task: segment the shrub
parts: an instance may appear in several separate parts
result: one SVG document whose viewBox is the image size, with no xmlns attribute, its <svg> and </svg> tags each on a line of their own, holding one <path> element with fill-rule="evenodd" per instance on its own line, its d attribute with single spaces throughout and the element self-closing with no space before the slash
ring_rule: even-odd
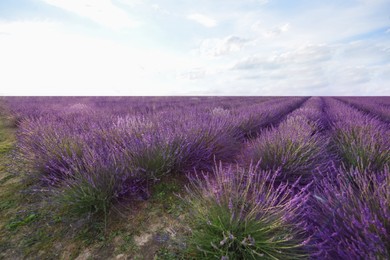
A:
<svg viewBox="0 0 390 260">
<path fill-rule="evenodd" d="M 171 173 L 175 171 L 177 155 L 177 147 L 173 144 L 166 143 L 162 142 L 156 142 L 152 144 L 148 144 L 141 142 L 137 144 L 133 143 L 133 145 L 122 151 L 125 156 L 124 162 L 126 165 L 126 160 L 128 161 L 129 167 L 138 173 L 140 177 L 146 180 L 158 179 L 164 175 Z"/>
<path fill-rule="evenodd" d="M 59 202 L 72 213 L 76 215 L 80 215 L 102 213 L 107 213 L 111 205 L 117 197 L 116 196 L 116 190 L 117 186 L 115 173 L 101 170 L 92 174 L 80 173 L 75 174 L 73 179 L 69 179 L 64 182 L 60 192 L 57 193 Z"/>
<path fill-rule="evenodd" d="M 237 131 L 226 118 L 219 118 L 199 117 L 193 119 L 188 125 L 183 118 L 180 125 L 172 126 L 174 134 L 171 145 L 178 147 L 178 155 L 176 163 L 176 168 L 181 172 L 191 171 L 194 167 L 199 170 L 210 170 L 213 164 L 214 158 L 223 161 L 229 161 L 238 153 L 241 147 L 240 141 L 236 138 L 238 135 Z"/>
<path fill-rule="evenodd" d="M 52 189 L 54 194 L 54 199 L 56 203 L 71 215 L 80 216 L 104 216 L 106 218 L 112 207 L 123 198 L 129 195 L 129 193 L 135 191 L 139 188 L 136 182 L 137 176 L 133 175 L 131 171 L 116 161 L 118 159 L 113 150 L 111 154 L 102 154 L 102 150 L 95 150 L 89 149 L 84 158 L 74 160 L 70 172 L 72 177 L 64 180 L 58 185 Z"/>
<path fill-rule="evenodd" d="M 340 158 L 345 167 L 348 168 L 354 167 L 362 171 L 369 169 L 373 171 L 382 171 L 386 166 L 390 167 L 390 143 L 388 139 L 388 135 L 389 131 L 382 126 L 369 123 L 356 122 L 356 124 L 354 125 L 340 127 L 335 129 L 332 138 L 332 149 Z"/>
<path fill-rule="evenodd" d="M 85 144 L 85 141 L 79 136 L 71 133 L 60 125 L 51 124 L 43 119 L 30 119 L 24 121 L 19 131 L 18 142 L 18 158 L 29 164 L 34 169 L 29 176 L 49 184 L 53 185 L 66 178 L 73 160 L 82 157 Z"/>
<path fill-rule="evenodd" d="M 215 167 L 213 176 L 204 174 L 190 179 L 190 184 L 187 188 L 188 195 L 185 200 L 191 208 L 191 221 L 192 235 L 189 239 L 189 256 L 204 259 L 257 259 L 261 257 L 291 259 L 302 258 L 306 257 L 304 247 L 305 241 L 304 226 L 299 216 L 304 210 L 303 206 L 307 199 L 307 195 L 303 189 L 294 195 L 287 185 L 281 184 L 275 188 L 274 183 L 277 173 L 269 171 L 258 171 L 257 167 L 250 166 L 247 170 L 239 167 L 235 168 L 224 168 L 221 164 Z"/>
<path fill-rule="evenodd" d="M 318 134 L 313 134 L 313 126 L 300 117 L 298 118 L 291 118 L 284 122 L 277 128 L 272 128 L 263 132 L 261 136 L 252 142 L 248 154 L 249 159 L 255 161 L 260 161 L 260 168 L 268 170 L 275 170 L 280 169 L 282 174 L 278 177 L 280 181 L 294 181 L 300 178 L 300 183 L 309 183 L 312 179 L 312 173 L 317 167 L 321 167 L 324 160 L 323 155 L 326 150 L 327 140 Z"/>
<path fill-rule="evenodd" d="M 339 161 L 348 169 L 352 167 L 357 168 L 361 171 L 367 170 L 376 172 L 381 171 L 386 167 L 390 167 L 390 143 L 388 126 L 374 117 L 364 114 L 356 109 L 349 106 L 335 99 L 326 99 L 328 114 L 332 123 L 331 145 L 332 151 L 335 155 L 339 157 Z"/>
</svg>

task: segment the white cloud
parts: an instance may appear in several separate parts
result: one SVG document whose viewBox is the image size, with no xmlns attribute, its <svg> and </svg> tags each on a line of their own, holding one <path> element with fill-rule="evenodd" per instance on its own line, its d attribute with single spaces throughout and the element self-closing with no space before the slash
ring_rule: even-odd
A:
<svg viewBox="0 0 390 260">
<path fill-rule="evenodd" d="M 205 15 L 197 13 L 194 13 L 187 16 L 187 19 L 192 20 L 206 27 L 215 27 L 217 24 L 216 20 Z"/>
<path fill-rule="evenodd" d="M 293 48 L 290 50 L 282 52 L 265 55 L 255 54 L 240 60 L 233 65 L 232 69 L 237 70 L 251 70 L 255 69 L 266 70 L 273 70 L 278 69 L 283 66 L 289 66 L 296 65 L 303 66 L 307 65 L 311 66 L 316 64 L 317 65 L 332 59 L 333 52 L 332 47 L 323 44 L 321 45 L 313 45 L 309 44 L 309 45 L 302 46 L 297 48 Z"/>
<path fill-rule="evenodd" d="M 122 4 L 120 5 L 125 5 L 131 8 L 138 7 L 138 6 L 142 6 L 145 2 L 145 0 L 115 0 L 115 2 Z"/>
<path fill-rule="evenodd" d="M 338 46 L 339 52 L 341 56 L 347 59 L 348 63 L 357 66 L 373 66 L 379 64 L 383 65 L 390 62 L 390 40 L 380 40 L 376 41 L 370 40 L 361 41 L 357 41 L 351 42 Z"/>
<path fill-rule="evenodd" d="M 0 21 L 0 33 L 5 37 L 4 40 L 11 39 L 8 37 L 13 37 L 13 39 L 19 39 L 19 37 L 31 37 L 31 39 L 42 37 L 46 36 L 47 37 L 53 34 L 55 34 L 60 24 L 52 22 L 41 21 L 27 22 L 22 21 L 10 22 L 9 23 Z M 19 44 L 28 44 L 21 41 L 20 40 Z M 32 42 L 27 42 L 30 43 Z"/>
<path fill-rule="evenodd" d="M 261 5 L 265 5 L 265 4 L 269 3 L 269 0 L 248 0 L 245 2 L 253 3 Z"/>
<path fill-rule="evenodd" d="M 244 39 L 241 43 L 240 52 L 235 55 L 226 55 L 220 59 L 208 59 L 209 64 L 220 64 L 220 69 L 212 75 L 207 74 L 207 77 L 196 77 L 198 84 L 212 86 L 216 93 L 240 94 L 239 93 L 254 95 L 370 95 L 390 93 L 388 85 L 389 78 L 384 68 L 388 68 L 390 53 L 388 46 L 388 41 L 364 40 L 341 43 L 305 43 L 272 48 L 273 42 L 263 42 L 263 46 L 258 40 L 254 46 L 253 41 Z M 213 56 L 234 53 L 225 46 L 228 41 L 229 37 L 217 39 L 209 39 L 202 42 L 201 49 L 206 55 Z M 370 85 L 373 89 L 370 93 Z"/>
<path fill-rule="evenodd" d="M 350 66 L 348 67 L 338 69 L 340 70 L 335 71 L 334 70 L 335 74 L 333 78 L 335 84 L 344 85 L 357 85 L 363 83 L 369 82 L 371 79 L 371 74 L 369 69 L 365 67 L 359 66 Z"/>
<path fill-rule="evenodd" d="M 386 47 L 388 43 L 359 41 L 351 43 L 325 44 L 309 44 L 299 47 L 291 47 L 284 51 L 268 54 L 261 52 L 249 56 L 236 62 L 226 74 L 235 75 L 235 78 L 226 81 L 226 85 L 235 85 L 252 86 L 258 90 L 262 90 L 264 94 L 294 95 L 381 95 L 390 93 L 388 85 L 389 78 L 387 74 L 389 70 L 389 53 Z M 219 78 L 227 78 L 227 75 L 220 75 Z"/>
<path fill-rule="evenodd" d="M 131 28 L 138 26 L 139 22 L 134 20 L 130 18 L 126 12 L 120 8 L 116 6 L 109 0 L 42 0 L 46 3 L 63 9 L 89 19 L 99 24 L 112 29 L 116 29 Z"/>
<path fill-rule="evenodd" d="M 206 39 L 201 41 L 199 49 L 201 55 L 204 56 L 220 56 L 228 54 L 233 52 L 237 52 L 241 50 L 245 45 L 246 44 L 250 42 L 250 40 L 236 36 L 231 35 L 231 36 L 226 37 L 221 39 L 216 38 L 212 39 Z"/>
<path fill-rule="evenodd" d="M 183 79 L 192 80 L 196 80 L 204 78 L 206 76 L 206 72 L 204 69 L 200 68 L 194 68 L 187 71 L 180 73 L 178 78 Z"/>
<path fill-rule="evenodd" d="M 275 70 L 280 68 L 283 64 L 279 61 L 274 58 L 274 56 L 270 56 L 255 54 L 255 55 L 247 57 L 235 63 L 232 67 L 233 70 L 254 70 L 254 69 L 267 71 L 268 70 Z"/>
<path fill-rule="evenodd" d="M 265 31 L 264 34 L 265 37 L 274 37 L 279 35 L 283 33 L 288 31 L 290 27 L 290 24 L 288 23 L 285 24 L 280 26 L 275 27 L 270 30 Z"/>
<path fill-rule="evenodd" d="M 269 28 L 264 24 L 260 21 L 257 21 L 251 25 L 251 30 L 259 34 L 266 38 L 272 38 L 282 34 L 283 33 L 287 32 L 290 28 L 290 24 L 289 23 L 285 23 L 281 25 L 272 27 L 273 28 Z"/>
<path fill-rule="evenodd" d="M 171 13 L 171 12 L 157 4 L 152 4 L 151 7 L 154 11 L 158 12 L 165 15 L 170 15 Z"/>
<path fill-rule="evenodd" d="M 330 46 L 323 44 L 310 44 L 276 55 L 271 59 L 283 63 L 296 63 L 300 64 L 305 63 L 316 63 L 326 61 L 332 58 L 332 49 Z"/>
</svg>

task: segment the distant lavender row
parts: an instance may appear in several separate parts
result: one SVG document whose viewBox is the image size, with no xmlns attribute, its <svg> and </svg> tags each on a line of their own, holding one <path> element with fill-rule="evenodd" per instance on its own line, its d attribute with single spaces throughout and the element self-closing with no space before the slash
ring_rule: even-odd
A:
<svg viewBox="0 0 390 260">
<path fill-rule="evenodd" d="M 94 113 L 113 115 L 119 116 L 134 115 L 146 115 L 158 113 L 164 110 L 178 110 L 192 108 L 198 110 L 204 110 L 216 108 L 220 108 L 226 110 L 234 109 L 247 104 L 254 104 L 263 102 L 272 99 L 280 99 L 282 98 L 262 97 L 189 97 L 185 98 L 181 97 L 7 97 L 6 100 L 13 116 L 18 120 L 25 117 L 36 117 L 50 115 L 54 114 L 60 116 L 64 114 L 75 114 Z"/>
<path fill-rule="evenodd" d="M 390 97 L 363 97 L 365 98 L 359 97 L 343 97 L 338 99 L 362 111 L 370 114 L 374 116 L 376 116 L 385 122 L 389 123 L 390 125 Z"/>
</svg>

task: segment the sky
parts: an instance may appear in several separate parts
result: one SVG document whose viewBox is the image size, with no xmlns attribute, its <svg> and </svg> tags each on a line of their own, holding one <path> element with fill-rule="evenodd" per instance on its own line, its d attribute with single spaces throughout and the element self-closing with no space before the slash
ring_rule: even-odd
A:
<svg viewBox="0 0 390 260">
<path fill-rule="evenodd" d="M 390 96 L 390 1 L 382 0 L 179 0 L 0 0 L 0 96 L 19 95 L 239 95 L 251 96 L 302 95 L 319 95 Z"/>
</svg>

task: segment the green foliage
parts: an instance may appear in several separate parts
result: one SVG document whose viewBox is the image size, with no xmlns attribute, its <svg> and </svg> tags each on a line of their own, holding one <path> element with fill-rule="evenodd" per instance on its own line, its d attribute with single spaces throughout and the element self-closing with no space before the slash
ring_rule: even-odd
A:
<svg viewBox="0 0 390 260">
<path fill-rule="evenodd" d="M 146 178 L 153 179 L 158 178 L 166 174 L 173 172 L 175 168 L 176 160 L 176 153 L 177 151 L 175 147 L 168 144 L 158 144 L 153 146 L 145 148 L 139 151 L 131 152 L 131 163 L 133 166 L 144 174 Z"/>
<path fill-rule="evenodd" d="M 356 168 L 362 172 L 366 170 L 381 171 L 386 167 L 390 167 L 390 151 L 389 142 L 383 134 L 379 130 L 373 129 L 370 125 L 364 126 L 357 126 L 346 129 L 337 129 L 333 135 L 332 144 L 333 151 L 341 158 L 342 162 L 347 169 Z"/>
<path fill-rule="evenodd" d="M 274 170 L 280 169 L 282 174 L 281 177 L 283 181 L 295 181 L 296 179 L 301 178 L 301 182 L 309 182 L 311 179 L 311 174 L 315 168 L 321 165 L 321 158 L 322 158 L 326 141 L 319 138 L 315 135 L 299 139 L 291 138 L 275 129 L 275 130 L 265 133 L 258 139 L 253 142 L 250 158 L 256 161 L 260 161 L 260 165 L 261 169 Z"/>
<path fill-rule="evenodd" d="M 90 174 L 78 173 L 75 175 L 75 179 L 66 180 L 63 186 L 61 186 L 54 190 L 54 201 L 62 208 L 66 215 L 81 217 L 86 221 L 91 220 L 105 224 L 104 225 L 104 230 L 107 230 L 107 219 L 110 211 L 118 196 L 117 191 L 118 180 L 116 175 L 110 171 L 101 169 L 100 171 Z"/>
<path fill-rule="evenodd" d="M 0 154 L 3 154 L 8 152 L 12 150 L 11 149 L 13 148 L 13 143 L 9 142 L 2 142 L 0 145 Z"/>
<path fill-rule="evenodd" d="M 269 258 L 292 259 L 296 257 L 304 257 L 303 252 L 299 249 L 299 245 L 292 241 L 288 241 L 290 236 L 288 227 L 284 226 L 283 222 L 274 218 L 281 218 L 281 216 L 276 216 L 260 220 L 253 218 L 242 220 L 232 218 L 231 212 L 228 207 L 216 205 L 211 205 L 207 210 L 208 216 L 207 221 L 203 219 L 193 226 L 193 233 L 190 246 L 197 251 L 197 255 L 201 254 L 203 259 L 213 259 L 224 256 L 230 259 L 257 259 L 260 257 Z"/>
<path fill-rule="evenodd" d="M 263 257 L 267 259 L 297 259 L 306 257 L 303 247 L 302 232 L 299 227 L 299 220 L 293 221 L 295 214 L 299 214 L 302 204 L 307 199 L 302 194 L 292 195 L 286 185 L 281 185 L 277 188 L 273 188 L 275 178 L 268 173 L 259 172 L 251 167 L 248 171 L 238 168 L 234 172 L 231 168 L 223 170 L 221 165 L 216 171 L 215 181 L 211 180 L 208 176 L 203 179 L 199 178 L 194 180 L 189 188 L 189 195 L 186 200 L 191 208 L 190 221 L 192 232 L 189 242 L 189 257 L 200 259 L 257 259 Z M 290 204 L 290 199 L 295 201 Z M 288 196 L 296 196 L 294 199 Z"/>
<path fill-rule="evenodd" d="M 15 219 L 9 222 L 6 226 L 7 229 L 12 231 L 17 229 L 22 226 L 26 225 L 37 220 L 40 214 L 32 213 L 20 219 Z"/>
<path fill-rule="evenodd" d="M 154 258 L 154 260 L 174 260 L 178 259 L 177 255 L 173 252 L 171 252 L 168 248 L 164 247 L 157 252 L 157 253 Z"/>
<path fill-rule="evenodd" d="M 0 204 L 0 211 L 2 211 L 8 209 L 9 209 L 16 206 L 16 201 L 14 200 L 4 200 L 6 201 L 1 201 Z"/>
<path fill-rule="evenodd" d="M 139 249 L 135 242 L 133 238 L 133 235 L 129 234 L 127 234 L 122 236 L 123 242 L 124 243 L 120 245 L 119 250 L 121 252 L 134 252 L 134 253 L 138 251 Z"/>
<path fill-rule="evenodd" d="M 3 121 L 4 120 L 1 116 L 0 119 L 0 155 L 3 154 L 7 153 L 12 150 L 12 149 L 14 145 L 14 138 L 12 134 L 12 130 L 8 127 L 7 127 Z"/>
<path fill-rule="evenodd" d="M 76 236 L 76 240 L 80 241 L 83 245 L 88 246 L 94 243 L 95 242 L 99 241 L 101 242 L 105 240 L 105 228 L 104 223 L 103 223 L 95 218 L 96 219 L 92 219 L 92 221 L 86 222 L 84 224 L 80 230 L 77 230 Z"/>
<path fill-rule="evenodd" d="M 157 199 L 158 200 L 166 200 L 168 196 L 169 197 L 173 197 L 174 193 L 180 191 L 180 187 L 174 182 L 163 181 L 165 182 L 160 182 L 153 187 L 153 198 Z"/>
<path fill-rule="evenodd" d="M 5 178 L 0 179 L 0 185 L 6 184 L 5 183 L 9 180 L 15 178 L 15 175 L 8 175 L 4 177 Z M 0 172 L 2 170 L 0 167 Z"/>
<path fill-rule="evenodd" d="M 25 253 L 27 255 L 33 252 L 32 246 L 33 247 L 34 246 L 39 248 L 43 248 L 47 250 L 49 250 L 49 249 L 44 247 L 50 242 L 50 234 L 44 229 L 40 228 L 35 232 L 32 233 L 27 236 L 23 236 L 25 237 L 21 240 L 21 246 L 22 246 Z"/>
<path fill-rule="evenodd" d="M 90 181 L 89 177 L 93 178 L 95 176 L 86 176 L 83 174 L 78 174 L 76 180 L 68 180 L 65 186 L 60 188 L 57 192 L 57 202 L 68 210 L 69 213 L 80 216 L 87 214 L 100 214 L 104 212 L 105 216 L 108 212 L 112 202 L 115 197 L 115 192 L 113 189 L 115 180 L 113 175 L 109 173 L 102 173 L 97 174 L 102 178 L 97 182 Z"/>
</svg>

